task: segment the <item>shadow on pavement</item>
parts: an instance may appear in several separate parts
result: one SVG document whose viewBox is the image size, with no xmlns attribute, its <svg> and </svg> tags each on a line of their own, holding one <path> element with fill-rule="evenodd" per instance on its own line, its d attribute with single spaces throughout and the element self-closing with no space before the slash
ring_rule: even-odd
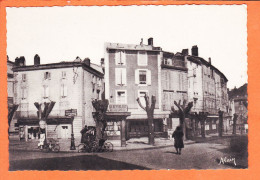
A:
<svg viewBox="0 0 260 180">
<path fill-rule="evenodd" d="M 118 161 L 112 160 L 97 156 L 98 155 L 89 156 L 81 155 L 83 156 L 65 157 L 52 158 L 42 159 L 34 159 L 26 160 L 14 161 L 10 161 L 9 169 L 10 171 L 23 170 L 138 170 L 149 170 L 148 168 L 136 165 Z"/>
<path fill-rule="evenodd" d="M 173 154 L 178 155 L 177 152 L 166 151 L 165 153 Z"/>
</svg>

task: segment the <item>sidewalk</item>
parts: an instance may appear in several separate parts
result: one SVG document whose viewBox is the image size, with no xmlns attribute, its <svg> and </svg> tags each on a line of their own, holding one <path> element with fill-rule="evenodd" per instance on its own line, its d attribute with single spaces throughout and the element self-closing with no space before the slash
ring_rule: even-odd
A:
<svg viewBox="0 0 260 180">
<path fill-rule="evenodd" d="M 147 137 L 143 137 L 141 138 L 133 138 L 127 141 L 126 143 L 126 147 L 121 147 L 120 145 L 120 141 L 112 140 L 108 140 L 108 142 L 110 142 L 114 145 L 113 149 L 116 151 L 128 151 L 133 150 L 150 149 L 154 149 L 168 147 L 173 146 L 173 139 L 159 138 L 155 138 L 155 145 L 153 146 L 148 144 L 148 139 Z M 31 140 L 27 142 L 14 139 L 10 139 L 10 143 L 9 148 L 10 151 L 39 151 L 38 146 L 37 148 L 38 140 Z M 234 135 L 230 134 L 223 134 L 223 137 L 218 137 L 218 136 L 217 132 L 216 134 L 212 134 L 208 135 L 207 134 L 205 138 L 200 137 L 196 137 L 191 140 L 187 140 L 183 142 L 185 145 L 197 143 L 206 143 L 211 141 L 224 139 L 226 138 L 230 138 Z M 80 143 L 80 139 L 75 139 L 76 150 L 70 150 L 70 147 L 71 143 L 70 139 L 59 139 L 60 151 L 61 152 L 77 152 L 77 147 Z"/>
</svg>

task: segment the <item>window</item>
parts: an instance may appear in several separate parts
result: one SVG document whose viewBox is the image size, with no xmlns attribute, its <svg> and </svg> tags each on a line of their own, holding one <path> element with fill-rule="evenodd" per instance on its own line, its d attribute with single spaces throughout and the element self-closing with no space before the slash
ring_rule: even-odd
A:
<svg viewBox="0 0 260 180">
<path fill-rule="evenodd" d="M 125 86 L 126 84 L 126 69 L 124 68 L 115 68 L 115 82 L 117 86 Z"/>
<path fill-rule="evenodd" d="M 50 72 L 45 72 L 44 75 L 44 80 L 50 79 L 51 77 L 51 76 Z"/>
<path fill-rule="evenodd" d="M 22 74 L 22 81 L 26 81 L 27 77 L 26 74 Z"/>
<path fill-rule="evenodd" d="M 61 98 L 63 98 L 67 97 L 67 86 L 64 84 L 62 84 L 61 87 Z"/>
<path fill-rule="evenodd" d="M 26 87 L 21 87 L 21 99 L 24 100 L 27 98 L 27 91 Z"/>
<path fill-rule="evenodd" d="M 147 71 L 143 70 L 140 70 L 139 73 L 139 83 L 142 84 L 147 84 L 147 77 L 146 79 L 147 75 Z"/>
<path fill-rule="evenodd" d="M 116 65 L 126 65 L 126 58 L 125 51 L 117 51 L 115 54 L 115 61 Z"/>
<path fill-rule="evenodd" d="M 138 91 L 138 95 L 140 102 L 144 108 L 145 106 L 146 108 L 146 105 L 145 98 L 144 98 L 147 93 L 147 96 L 149 96 L 148 93 L 148 91 L 142 90 L 143 91 Z M 140 108 L 139 104 L 138 107 Z"/>
<path fill-rule="evenodd" d="M 138 85 L 151 85 L 151 71 L 146 69 L 138 69 L 136 70 L 135 71 L 135 83 Z"/>
<path fill-rule="evenodd" d="M 46 99 L 49 97 L 49 87 L 46 85 L 44 85 L 43 88 L 43 98 Z"/>
<path fill-rule="evenodd" d="M 119 90 L 121 91 L 116 91 L 116 104 L 126 104 L 127 102 L 127 100 L 126 91 L 125 91 Z"/>
<path fill-rule="evenodd" d="M 141 66 L 147 66 L 147 61 L 148 61 L 146 52 L 144 51 L 139 51 L 138 54 L 138 65 Z"/>
<path fill-rule="evenodd" d="M 62 71 L 62 79 L 66 79 L 66 71 Z"/>
</svg>

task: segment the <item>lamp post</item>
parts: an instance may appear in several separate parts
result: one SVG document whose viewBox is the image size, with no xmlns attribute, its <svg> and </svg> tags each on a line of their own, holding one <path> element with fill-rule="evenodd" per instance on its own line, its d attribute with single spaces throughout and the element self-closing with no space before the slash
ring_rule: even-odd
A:
<svg viewBox="0 0 260 180">
<path fill-rule="evenodd" d="M 72 118 L 71 131 L 71 143 L 70 150 L 75 150 L 76 149 L 75 144 L 74 134 L 73 127 L 74 116 L 70 117 Z"/>
</svg>

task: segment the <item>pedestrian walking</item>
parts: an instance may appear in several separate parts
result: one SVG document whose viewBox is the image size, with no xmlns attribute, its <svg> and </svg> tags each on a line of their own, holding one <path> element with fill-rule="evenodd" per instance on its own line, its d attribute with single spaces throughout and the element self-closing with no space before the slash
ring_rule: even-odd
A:
<svg viewBox="0 0 260 180">
<path fill-rule="evenodd" d="M 181 127 L 179 126 L 177 126 L 173 134 L 172 135 L 173 139 L 174 137 L 174 146 L 176 150 L 177 154 L 181 154 L 181 149 L 184 148 L 183 138 L 184 134 Z"/>
</svg>

